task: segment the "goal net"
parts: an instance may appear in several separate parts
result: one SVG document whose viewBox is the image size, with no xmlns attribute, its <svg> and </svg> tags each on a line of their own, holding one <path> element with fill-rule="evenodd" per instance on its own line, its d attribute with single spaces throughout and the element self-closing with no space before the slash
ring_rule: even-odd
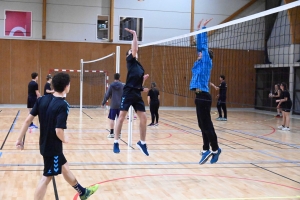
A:
<svg viewBox="0 0 300 200">
<path fill-rule="evenodd" d="M 71 88 L 69 93 L 66 98 L 71 107 L 76 107 L 80 108 L 81 103 L 83 108 L 93 108 L 100 107 L 109 83 L 109 76 L 113 75 L 115 68 L 115 58 L 114 53 L 109 55 L 95 60 L 89 61 L 83 61 L 79 64 L 83 70 L 73 69 L 50 69 L 49 72 L 52 76 L 60 72 L 69 73 L 71 80 Z"/>
<path fill-rule="evenodd" d="M 212 67 L 210 81 L 217 86 L 220 84 L 220 75 L 224 75 L 227 86 L 227 107 L 252 108 L 271 110 L 276 110 L 275 100 L 269 97 L 269 93 L 274 91 L 274 85 L 283 82 L 287 83 L 294 105 L 294 112 L 300 112 L 299 102 L 300 96 L 300 84 L 295 83 L 300 80 L 300 73 L 295 71 L 299 70 L 300 50 L 300 39 L 299 35 L 300 29 L 300 0 L 292 3 L 287 4 L 252 15 L 215 26 L 210 26 L 211 21 L 206 28 L 191 33 L 168 39 L 150 43 L 139 46 L 139 60 L 145 69 L 145 72 L 150 74 L 148 83 L 152 82 L 156 83 L 161 92 L 161 105 L 166 106 L 194 106 L 195 92 L 189 89 L 190 83 L 192 76 L 192 68 L 198 56 L 197 51 L 197 35 L 206 33 L 208 40 L 208 48 L 213 51 Z M 216 98 L 214 98 L 219 92 L 208 84 L 213 100 L 213 106 L 216 105 Z"/>
</svg>

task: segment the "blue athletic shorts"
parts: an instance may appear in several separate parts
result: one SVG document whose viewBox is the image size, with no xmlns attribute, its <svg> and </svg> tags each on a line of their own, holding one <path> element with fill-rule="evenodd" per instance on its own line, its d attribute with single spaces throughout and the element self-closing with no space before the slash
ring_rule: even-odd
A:
<svg viewBox="0 0 300 200">
<path fill-rule="evenodd" d="M 109 113 L 108 118 L 112 120 L 115 120 L 116 116 L 119 117 L 120 109 L 110 109 Z"/>
</svg>

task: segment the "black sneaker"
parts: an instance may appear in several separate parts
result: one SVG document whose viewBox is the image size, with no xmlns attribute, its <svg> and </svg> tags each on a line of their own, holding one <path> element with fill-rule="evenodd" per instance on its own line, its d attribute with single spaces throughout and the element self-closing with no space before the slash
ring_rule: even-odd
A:
<svg viewBox="0 0 300 200">
<path fill-rule="evenodd" d="M 151 123 L 147 126 L 154 126 L 156 124 L 153 123 Z"/>
</svg>

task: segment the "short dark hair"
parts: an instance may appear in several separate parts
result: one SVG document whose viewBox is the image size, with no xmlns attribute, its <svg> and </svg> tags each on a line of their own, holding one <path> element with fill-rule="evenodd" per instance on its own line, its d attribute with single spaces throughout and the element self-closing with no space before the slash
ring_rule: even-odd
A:
<svg viewBox="0 0 300 200">
<path fill-rule="evenodd" d="M 208 49 L 208 52 L 211 59 L 213 59 L 214 55 L 213 51 L 210 49 Z"/>
<path fill-rule="evenodd" d="M 63 73 L 59 73 L 55 75 L 52 80 L 52 86 L 53 86 L 55 91 L 58 92 L 63 92 L 65 90 L 66 86 L 68 86 L 70 82 L 70 78 L 69 74 Z"/>
<path fill-rule="evenodd" d="M 285 82 L 282 82 L 281 84 L 284 88 L 284 90 L 288 90 L 287 85 Z"/>
<path fill-rule="evenodd" d="M 120 76 L 120 74 L 119 73 L 115 73 L 114 75 L 114 79 L 117 80 L 119 80 Z"/>
<path fill-rule="evenodd" d="M 220 75 L 220 79 L 221 77 L 224 81 L 225 80 L 225 76 L 224 75 Z"/>
<path fill-rule="evenodd" d="M 151 83 L 151 88 L 152 88 L 156 87 L 156 83 L 154 82 Z"/>
<path fill-rule="evenodd" d="M 31 74 L 31 78 L 34 79 L 38 76 L 38 73 L 34 72 Z"/>
<path fill-rule="evenodd" d="M 46 78 L 48 82 L 49 79 L 53 79 L 52 78 L 51 74 L 48 74 Z"/>
</svg>

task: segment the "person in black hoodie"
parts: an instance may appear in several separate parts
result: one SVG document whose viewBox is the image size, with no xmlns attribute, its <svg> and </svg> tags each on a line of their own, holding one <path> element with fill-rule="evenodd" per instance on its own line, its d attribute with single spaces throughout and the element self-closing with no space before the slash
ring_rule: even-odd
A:
<svg viewBox="0 0 300 200">
<path fill-rule="evenodd" d="M 114 138 L 114 122 L 117 116 L 119 118 L 121 99 L 122 97 L 124 84 L 120 82 L 120 75 L 121 74 L 117 73 L 115 74 L 114 75 L 114 82 L 110 84 L 110 85 L 106 93 L 102 102 L 102 106 L 104 106 L 108 99 L 111 99 L 110 104 L 110 109 L 108 117 L 110 120 L 110 134 L 106 137 L 110 138 Z"/>
</svg>

